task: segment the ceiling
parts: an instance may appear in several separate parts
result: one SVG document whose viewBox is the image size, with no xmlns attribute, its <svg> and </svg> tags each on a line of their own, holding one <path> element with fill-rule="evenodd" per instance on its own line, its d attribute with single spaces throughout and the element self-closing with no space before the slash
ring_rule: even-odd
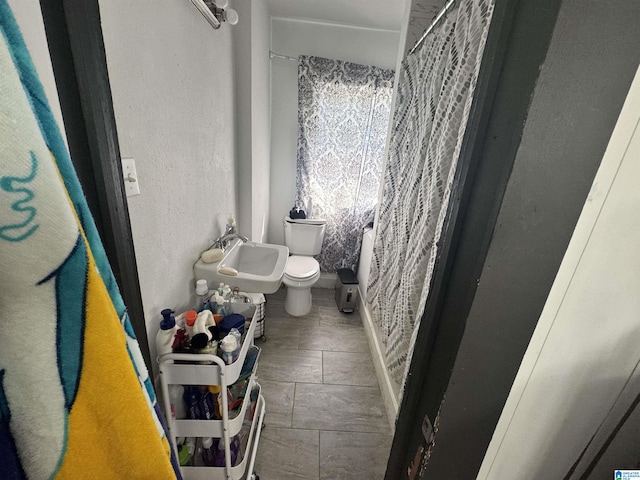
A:
<svg viewBox="0 0 640 480">
<path fill-rule="evenodd" d="M 313 20 L 323 22 L 343 24 L 370 28 L 400 31 L 402 23 L 405 5 L 407 0 L 267 0 L 271 15 L 275 17 L 282 17 Z"/>
</svg>

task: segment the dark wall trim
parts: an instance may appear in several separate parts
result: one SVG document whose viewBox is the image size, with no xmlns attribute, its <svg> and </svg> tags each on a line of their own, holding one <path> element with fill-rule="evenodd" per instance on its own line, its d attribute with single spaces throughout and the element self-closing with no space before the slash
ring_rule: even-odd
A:
<svg viewBox="0 0 640 480">
<path fill-rule="evenodd" d="M 151 368 L 150 356 L 138 279 L 137 268 L 126 198 L 122 178 L 121 161 L 101 26 L 99 5 L 97 0 L 40 0 L 41 8 L 71 156 L 94 218 L 112 268 L 127 308 L 147 366 Z"/>
<path fill-rule="evenodd" d="M 527 0 L 497 0 L 477 84 L 474 103 L 469 120 L 455 181 L 457 188 L 449 206 L 447 223 L 442 237 L 439 258 L 435 266 L 433 284 L 419 330 L 407 381 L 406 391 L 401 404 L 385 479 L 396 480 L 407 477 L 407 471 L 422 440 L 421 424 L 424 415 L 435 423 L 446 392 L 481 273 L 522 134 L 533 91 L 548 48 L 560 5 L 556 0 L 531 1 Z M 428 465 L 424 478 L 441 478 L 429 475 Z M 479 465 L 469 465 L 469 471 L 479 469 Z M 432 455 L 438 455 L 437 446 Z"/>
</svg>

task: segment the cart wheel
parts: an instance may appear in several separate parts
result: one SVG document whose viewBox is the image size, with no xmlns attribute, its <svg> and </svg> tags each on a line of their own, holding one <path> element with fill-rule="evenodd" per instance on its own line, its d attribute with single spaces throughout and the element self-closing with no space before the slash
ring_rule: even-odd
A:
<svg viewBox="0 0 640 480">
<path fill-rule="evenodd" d="M 265 343 L 267 341 L 267 337 L 264 335 L 263 334 L 260 338 L 263 343 Z"/>
</svg>

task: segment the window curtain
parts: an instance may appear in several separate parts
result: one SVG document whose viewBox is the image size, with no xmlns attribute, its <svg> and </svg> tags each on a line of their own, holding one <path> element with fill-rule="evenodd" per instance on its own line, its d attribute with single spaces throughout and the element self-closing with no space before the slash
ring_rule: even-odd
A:
<svg viewBox="0 0 640 480">
<path fill-rule="evenodd" d="M 322 252 L 318 258 L 322 272 L 335 272 L 337 268 L 357 268 L 362 231 L 367 222 L 373 219 L 377 202 L 391 103 L 394 72 L 376 67 L 310 56 L 301 56 L 299 60 L 299 127 L 297 157 L 297 193 L 296 204 L 313 217 L 327 219 L 327 225 Z"/>
<path fill-rule="evenodd" d="M 444 224 L 462 141 L 466 127 L 493 8 L 493 0 L 461 0 L 433 30 L 418 49 L 404 60 L 401 69 L 378 221 L 367 298 L 374 321 L 379 328 L 386 350 L 386 366 L 392 378 L 402 386 L 414 347 L 417 330 L 427 302 L 435 262 L 438 252 L 438 243 Z"/>
</svg>

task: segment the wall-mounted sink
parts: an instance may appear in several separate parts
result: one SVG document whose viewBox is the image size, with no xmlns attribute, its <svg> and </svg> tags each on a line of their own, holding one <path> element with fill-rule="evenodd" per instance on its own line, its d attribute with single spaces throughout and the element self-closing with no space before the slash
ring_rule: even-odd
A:
<svg viewBox="0 0 640 480">
<path fill-rule="evenodd" d="M 243 243 L 240 239 L 234 244 L 227 248 L 221 261 L 213 263 L 206 263 L 199 259 L 194 266 L 195 279 L 207 279 L 210 288 L 216 288 L 222 282 L 248 293 L 263 293 L 268 294 L 275 293 L 280 287 L 286 266 L 289 252 L 287 246 L 252 242 Z M 225 270 L 233 274 L 224 274 Z"/>
</svg>

